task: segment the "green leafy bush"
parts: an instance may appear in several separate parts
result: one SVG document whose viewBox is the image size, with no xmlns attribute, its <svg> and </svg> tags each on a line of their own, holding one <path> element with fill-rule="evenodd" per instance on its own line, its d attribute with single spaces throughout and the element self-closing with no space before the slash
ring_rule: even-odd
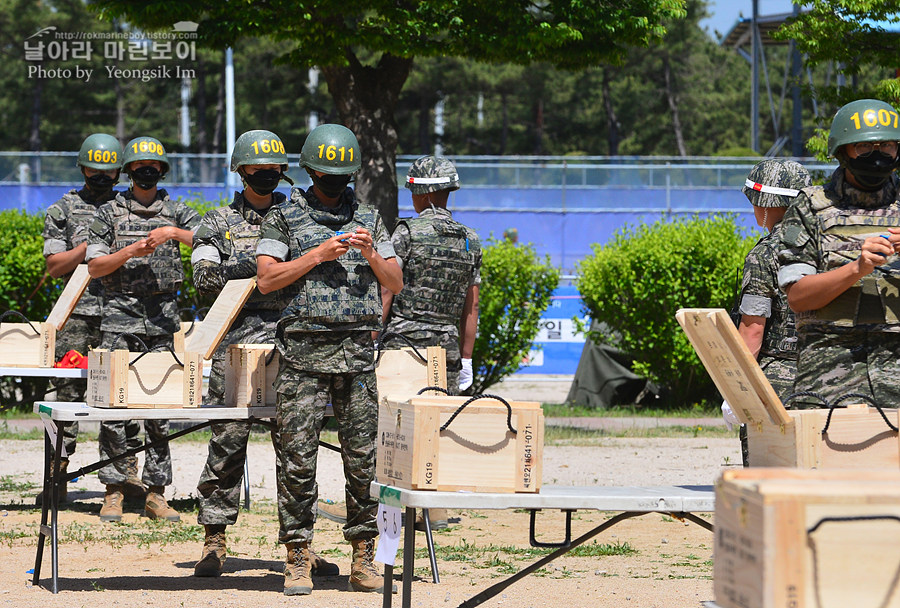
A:
<svg viewBox="0 0 900 608">
<path fill-rule="evenodd" d="M 474 382 L 470 392 L 479 393 L 518 370 L 527 355 L 538 332 L 540 318 L 549 305 L 551 295 L 559 281 L 559 271 L 550 264 L 549 257 L 539 259 L 532 245 L 515 244 L 507 240 L 490 239 L 484 249 L 481 273 L 482 281 L 480 288 L 478 333 L 473 350 Z"/>
<path fill-rule="evenodd" d="M 715 307 L 730 309 L 733 301 L 735 273 L 758 236 L 742 236 L 733 216 L 727 215 L 671 222 L 659 221 L 651 225 L 622 228 L 606 246 L 594 245 L 592 254 L 577 266 L 577 285 L 592 318 L 605 323 L 608 330 L 604 333 L 591 333 L 591 338 L 600 343 L 614 344 L 635 358 L 632 370 L 667 389 L 669 407 L 692 405 L 714 396 L 714 386 L 675 318 L 678 308 Z"/>
<path fill-rule="evenodd" d="M 189 308 L 195 311 L 210 306 L 215 299 L 211 296 L 201 296 L 194 287 L 192 279 L 193 275 L 191 261 L 192 249 L 183 244 L 179 244 L 181 257 L 185 278 L 179 296 L 179 305 L 183 308 Z M 210 201 L 206 200 L 201 194 L 197 193 L 192 198 L 182 199 L 187 205 L 197 211 L 202 218 L 207 211 L 230 204 L 231 200 L 224 197 Z M 186 321 L 190 320 L 190 313 L 182 312 L 182 319 Z"/>
</svg>

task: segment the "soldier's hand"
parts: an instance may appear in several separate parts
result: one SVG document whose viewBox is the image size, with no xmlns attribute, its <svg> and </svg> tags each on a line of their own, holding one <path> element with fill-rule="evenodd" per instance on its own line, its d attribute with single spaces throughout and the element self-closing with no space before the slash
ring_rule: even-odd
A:
<svg viewBox="0 0 900 608">
<path fill-rule="evenodd" d="M 152 230 L 148 235 L 147 240 L 148 244 L 155 248 L 164 243 L 174 238 L 174 228 L 170 226 L 160 227 Z"/>
<path fill-rule="evenodd" d="M 351 234 L 349 241 L 350 245 L 361 252 L 364 258 L 368 259 L 374 254 L 374 242 L 370 232 L 364 228 L 357 228 L 355 232 Z"/>
<path fill-rule="evenodd" d="M 152 254 L 156 248 L 148 242 L 148 239 L 142 239 L 128 246 L 129 251 L 132 257 L 143 257 Z"/>
<path fill-rule="evenodd" d="M 866 238 L 861 247 L 861 253 L 857 261 L 861 273 L 868 274 L 872 272 L 874 268 L 884 263 L 886 258 L 894 253 L 894 248 L 891 242 L 883 236 L 876 236 Z"/>
<path fill-rule="evenodd" d="M 333 236 L 319 245 L 317 249 L 322 261 L 331 261 L 336 259 L 347 252 L 350 248 L 348 235 L 345 233 Z"/>
</svg>

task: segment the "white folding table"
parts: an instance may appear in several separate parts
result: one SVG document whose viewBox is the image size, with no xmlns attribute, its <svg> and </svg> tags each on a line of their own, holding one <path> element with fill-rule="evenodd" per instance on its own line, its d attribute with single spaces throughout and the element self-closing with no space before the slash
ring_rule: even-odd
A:
<svg viewBox="0 0 900 608">
<path fill-rule="evenodd" d="M 87 369 L 75 368 L 43 368 L 21 367 L 0 367 L 0 377 L 37 377 L 60 378 L 87 378 Z"/>
<path fill-rule="evenodd" d="M 59 490 L 62 483 L 98 470 L 110 463 L 141 452 L 162 442 L 149 443 L 126 451 L 118 456 L 67 472 L 64 476 L 60 474 L 58 466 L 63 442 L 62 434 L 55 431 L 57 422 L 67 422 L 89 420 L 98 421 L 145 420 L 183 420 L 194 422 L 192 426 L 168 435 L 166 440 L 174 439 L 206 427 L 214 422 L 228 420 L 244 420 L 250 423 L 268 424 L 268 419 L 275 418 L 275 406 L 244 408 L 209 406 L 194 408 L 149 409 L 145 408 L 101 408 L 91 407 L 82 402 L 36 402 L 33 409 L 45 422 L 45 436 L 44 497 L 34 571 L 33 584 L 39 586 L 41 565 L 45 538 L 49 536 L 51 540 L 52 570 L 52 593 L 58 593 L 58 540 L 57 533 Z M 55 436 L 55 441 L 51 441 L 51 431 Z M 55 464 L 51 472 L 51 461 Z"/>
<path fill-rule="evenodd" d="M 403 541 L 402 608 L 410 608 L 414 557 L 414 526 L 416 509 L 524 509 L 530 512 L 530 541 L 532 546 L 557 547 L 556 550 L 515 574 L 495 584 L 459 605 L 459 608 L 474 607 L 493 597 L 515 582 L 623 520 L 648 513 L 662 513 L 693 522 L 712 532 L 712 523 L 694 514 L 714 511 L 714 486 L 605 487 L 601 486 L 544 486 L 539 493 L 486 493 L 421 491 L 398 488 L 373 482 L 369 493 L 383 504 L 405 509 L 405 525 Z M 543 509 L 561 510 L 566 513 L 565 539 L 559 543 L 540 543 L 535 538 L 536 512 Z M 619 512 L 614 516 L 576 539 L 571 539 L 571 513 L 580 509 Z M 383 608 L 391 607 L 393 566 L 385 565 Z M 434 553 L 430 551 L 434 570 Z"/>
</svg>

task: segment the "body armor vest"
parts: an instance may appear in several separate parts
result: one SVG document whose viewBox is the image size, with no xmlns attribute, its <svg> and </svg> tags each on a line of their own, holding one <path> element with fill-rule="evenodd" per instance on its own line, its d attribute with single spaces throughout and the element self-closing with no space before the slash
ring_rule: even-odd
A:
<svg viewBox="0 0 900 608">
<path fill-rule="evenodd" d="M 74 238 L 76 233 L 80 228 L 89 229 L 92 223 L 96 210 L 106 201 L 91 202 L 84 200 L 78 191 L 72 190 L 62 196 L 61 203 L 67 210 L 66 237 L 66 244 L 69 249 L 74 248 Z M 103 285 L 101 279 L 92 279 L 73 311 L 74 313 L 89 316 L 100 316 L 103 290 Z M 65 283 L 69 282 L 74 270 L 62 277 Z"/>
<path fill-rule="evenodd" d="M 833 193 L 826 193 L 822 187 L 813 187 L 802 190 L 810 199 L 820 230 L 819 254 L 824 264 L 823 273 L 859 258 L 863 241 L 868 237 L 886 234 L 889 227 L 900 227 L 900 205 L 896 201 L 887 207 L 868 209 L 864 208 L 840 206 Z M 846 327 L 863 324 L 900 324 L 900 260 L 895 259 L 891 263 L 876 267 L 873 272 L 862 278 L 826 306 L 809 314 L 815 319 Z"/>
<path fill-rule="evenodd" d="M 465 304 L 467 290 L 475 270 L 476 251 L 469 249 L 479 247 L 477 241 L 470 243 L 466 227 L 448 218 L 430 217 L 400 221 L 410 230 L 410 254 L 404 265 L 404 289 L 394 297 L 390 314 L 410 320 L 458 326 Z"/>
<path fill-rule="evenodd" d="M 158 247 L 151 255 L 131 258 L 116 271 L 102 278 L 104 287 L 108 292 L 136 295 L 175 294 L 183 281 L 183 271 L 178 240 L 171 239 Z M 156 201 L 148 208 L 133 200 L 127 199 L 120 193 L 111 203 L 113 212 L 114 245 L 110 251 L 118 251 L 146 237 L 153 230 L 160 227 L 177 226 L 176 205 L 164 190 L 160 190 Z"/>
<path fill-rule="evenodd" d="M 295 295 L 284 311 L 283 318 L 290 320 L 288 330 L 303 331 L 320 331 L 330 329 L 337 325 L 358 325 L 353 329 L 374 330 L 379 329 L 382 310 L 379 284 L 374 272 L 358 249 L 352 248 L 335 260 L 320 263 L 294 283 Z M 314 221 L 307 211 L 307 204 L 302 196 L 281 206 L 289 231 L 289 259 L 296 259 L 335 235 L 335 231 Z M 341 231 L 352 232 L 358 227 L 366 228 L 374 235 L 377 213 L 376 209 L 353 202 L 354 210 L 352 219 L 341 227 Z"/>
</svg>

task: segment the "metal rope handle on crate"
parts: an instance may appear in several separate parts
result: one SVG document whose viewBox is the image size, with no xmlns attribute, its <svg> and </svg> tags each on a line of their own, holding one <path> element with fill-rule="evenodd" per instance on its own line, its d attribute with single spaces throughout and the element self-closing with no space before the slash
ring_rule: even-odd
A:
<svg viewBox="0 0 900 608">
<path fill-rule="evenodd" d="M 416 357 L 420 359 L 422 363 L 427 363 L 427 358 L 421 354 L 414 343 L 405 336 L 394 332 L 386 332 L 379 336 L 379 337 L 375 344 L 375 347 L 378 353 L 375 363 L 376 367 L 379 363 L 384 350 L 383 345 L 389 339 L 394 338 L 398 338 L 405 342 L 413 351 Z"/>
<path fill-rule="evenodd" d="M 203 319 L 204 313 L 209 311 L 209 307 L 203 307 L 194 311 L 193 307 L 184 307 L 179 309 L 179 318 L 182 312 L 193 312 L 190 322 L 191 323 L 188 329 L 184 332 L 185 337 L 191 334 L 195 327 L 197 320 L 198 322 L 197 316 L 202 317 L 198 320 L 202 321 Z"/>
<path fill-rule="evenodd" d="M 785 406 L 791 402 L 796 398 L 806 396 L 813 397 L 827 407 L 831 407 L 827 400 L 820 395 L 814 392 L 810 391 L 802 391 L 790 394 L 783 402 Z"/>
<path fill-rule="evenodd" d="M 436 391 L 441 392 L 449 396 L 448 390 L 438 386 L 429 386 L 421 389 L 415 394 L 422 395 L 426 391 Z"/>
<path fill-rule="evenodd" d="M 450 417 L 446 423 L 440 427 L 440 431 L 445 431 L 450 424 L 462 411 L 466 406 L 475 401 L 481 399 L 496 399 L 505 405 L 507 409 L 507 426 L 514 435 L 517 434 L 517 430 L 511 426 L 512 409 L 509 403 L 501 397 L 495 395 L 485 394 L 475 394 L 460 406 Z"/>
<path fill-rule="evenodd" d="M 842 402 L 851 399 L 860 399 L 875 407 L 889 428 L 894 432 L 900 431 L 897 426 L 890 422 L 880 406 L 868 395 L 860 393 L 848 393 L 841 396 L 830 405 L 830 410 L 826 420 L 826 423 L 821 433 L 825 435 L 830 425 L 831 419 L 836 407 Z"/>
<path fill-rule="evenodd" d="M 130 362 L 129 361 L 129 366 L 133 365 L 145 355 L 151 351 L 139 336 L 128 332 L 121 332 L 115 336 L 111 344 L 111 349 L 116 345 L 121 338 L 128 337 L 135 339 L 139 343 L 142 348 L 143 352 Z M 173 349 L 170 345 L 163 346 L 170 352 L 178 365 L 183 368 L 184 364 L 179 360 Z M 126 347 L 128 346 L 126 342 Z"/>
<path fill-rule="evenodd" d="M 19 317 L 27 323 L 37 335 L 40 335 L 40 331 L 36 329 L 29 319 L 25 315 L 18 311 L 14 310 L 8 310 L 0 314 L 0 321 L 1 321 L 8 316 L 14 315 Z"/>
</svg>

